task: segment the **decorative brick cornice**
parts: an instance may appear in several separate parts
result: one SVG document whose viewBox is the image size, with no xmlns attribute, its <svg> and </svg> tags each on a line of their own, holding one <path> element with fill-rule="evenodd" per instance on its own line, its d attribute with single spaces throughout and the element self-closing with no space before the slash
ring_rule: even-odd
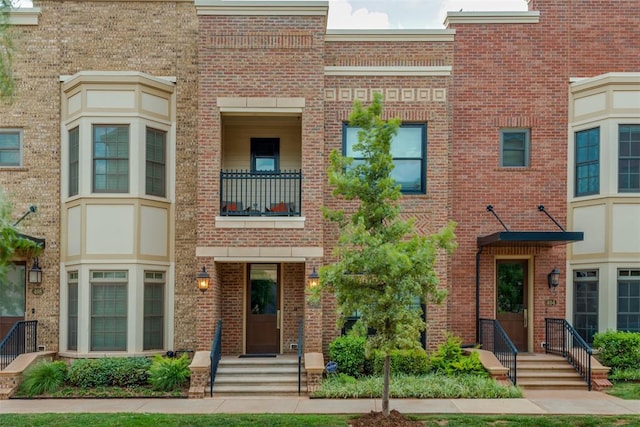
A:
<svg viewBox="0 0 640 427">
<path fill-rule="evenodd" d="M 210 45 L 218 49 L 310 49 L 313 45 L 313 37 L 307 34 L 296 34 L 252 33 L 254 34 L 234 35 L 229 35 L 225 34 L 219 35 L 212 35 L 209 40 Z"/>
<path fill-rule="evenodd" d="M 455 30 L 445 29 L 447 30 L 327 30 L 325 38 L 326 42 L 357 42 L 361 41 L 370 42 L 386 42 L 390 41 L 397 42 L 454 42 Z"/>
<path fill-rule="evenodd" d="M 447 17 L 444 22 L 444 26 L 448 27 L 452 24 L 537 24 L 540 20 L 540 12 L 536 11 L 512 11 L 510 12 L 448 12 Z"/>
<path fill-rule="evenodd" d="M 415 76 L 450 76 L 452 71 L 452 66 L 325 66 L 324 73 L 327 76 Z"/>
<path fill-rule="evenodd" d="M 367 88 L 324 88 L 324 94 L 325 102 L 346 102 L 351 103 L 355 100 L 366 102 L 373 99 L 373 94 L 378 92 L 383 94 L 385 101 L 392 102 L 447 102 L 447 88 L 377 88 L 373 89 Z"/>
<path fill-rule="evenodd" d="M 273 15 L 278 16 L 315 16 L 320 15 L 325 17 L 328 13 L 328 1 L 231 1 L 209 0 L 195 0 L 194 2 L 196 9 L 198 15 L 218 15 L 251 16 Z"/>
</svg>

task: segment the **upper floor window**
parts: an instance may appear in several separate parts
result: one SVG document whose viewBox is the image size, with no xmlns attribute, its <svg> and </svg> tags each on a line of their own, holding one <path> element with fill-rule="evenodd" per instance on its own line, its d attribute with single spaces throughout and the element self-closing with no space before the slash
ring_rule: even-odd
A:
<svg viewBox="0 0 640 427">
<path fill-rule="evenodd" d="M 581 196 L 599 193 L 599 154 L 600 130 L 598 127 L 575 133 L 575 196 Z"/>
<path fill-rule="evenodd" d="M 504 129 L 500 131 L 501 157 L 501 167 L 529 167 L 529 156 L 530 134 L 529 129 Z"/>
<path fill-rule="evenodd" d="M 279 148 L 280 142 L 279 138 L 251 138 L 251 173 L 279 173 Z"/>
<path fill-rule="evenodd" d="M 640 192 L 640 125 L 619 125 L 619 153 L 618 176 L 618 192 Z"/>
<path fill-rule="evenodd" d="M 21 154 L 22 140 L 22 133 L 20 130 L 12 129 L 0 129 L 0 167 L 10 167 L 21 166 L 21 162 L 22 158 Z"/>
<path fill-rule="evenodd" d="M 107 193 L 127 193 L 129 190 L 129 125 L 93 125 L 93 191 Z"/>
<path fill-rule="evenodd" d="M 145 176 L 146 180 L 145 188 L 146 194 L 162 197 L 166 196 L 166 132 L 159 130 L 150 128 L 146 128 L 146 169 Z"/>
<path fill-rule="evenodd" d="M 75 127 L 69 131 L 69 196 L 77 195 L 79 190 L 79 127 Z"/>
<path fill-rule="evenodd" d="M 402 193 L 426 193 L 426 124 L 403 124 L 398 128 L 398 132 L 391 141 L 391 154 L 393 158 L 394 168 L 391 173 L 392 178 L 400 185 Z M 343 127 L 343 154 L 354 159 L 354 164 L 362 163 L 364 159 L 361 153 L 353 148 L 358 141 L 358 134 L 361 128 L 348 126 L 346 123 Z"/>
</svg>

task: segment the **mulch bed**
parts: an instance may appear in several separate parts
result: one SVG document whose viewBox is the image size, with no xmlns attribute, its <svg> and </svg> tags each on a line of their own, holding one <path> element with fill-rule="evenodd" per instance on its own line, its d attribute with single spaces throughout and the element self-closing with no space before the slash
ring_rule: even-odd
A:
<svg viewBox="0 0 640 427">
<path fill-rule="evenodd" d="M 353 419 L 349 421 L 349 426 L 354 427 L 424 427 L 424 423 L 415 420 L 411 420 L 402 415 L 396 410 L 391 410 L 389 416 L 385 417 L 381 412 L 376 412 L 372 411 L 368 414 L 364 415 L 359 418 Z"/>
</svg>

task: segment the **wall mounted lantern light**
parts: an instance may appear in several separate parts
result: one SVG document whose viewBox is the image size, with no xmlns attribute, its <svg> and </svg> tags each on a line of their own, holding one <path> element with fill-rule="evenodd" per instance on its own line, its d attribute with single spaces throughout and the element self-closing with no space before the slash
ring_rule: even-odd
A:
<svg viewBox="0 0 640 427">
<path fill-rule="evenodd" d="M 548 285 L 550 289 L 555 289 L 559 284 L 560 272 L 555 266 L 552 271 L 547 275 L 548 281 Z"/>
<path fill-rule="evenodd" d="M 29 283 L 36 284 L 41 284 L 42 282 L 42 270 L 39 264 L 38 258 L 35 258 L 32 266 L 28 273 L 28 275 Z"/>
<path fill-rule="evenodd" d="M 312 289 L 313 288 L 317 287 L 319 284 L 319 275 L 316 270 L 315 266 L 314 265 L 313 270 L 309 276 L 308 277 L 308 287 Z"/>
<path fill-rule="evenodd" d="M 210 276 L 207 272 L 205 266 L 203 266 L 201 271 L 197 274 L 196 279 L 197 277 L 197 285 L 199 290 L 204 293 L 209 287 L 210 285 Z"/>
</svg>

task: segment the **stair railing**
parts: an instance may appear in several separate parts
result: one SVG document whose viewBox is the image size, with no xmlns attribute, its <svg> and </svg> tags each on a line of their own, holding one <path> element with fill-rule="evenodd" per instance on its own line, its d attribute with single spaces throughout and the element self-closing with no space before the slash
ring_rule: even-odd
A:
<svg viewBox="0 0 640 427">
<path fill-rule="evenodd" d="M 304 346 L 303 337 L 304 337 L 303 332 L 303 319 L 300 319 L 298 326 L 298 339 L 297 346 L 298 368 L 298 395 L 301 396 L 301 386 L 302 370 L 302 366 L 303 344 Z"/>
<path fill-rule="evenodd" d="M 0 342 L 0 370 L 4 369 L 21 354 L 37 351 L 37 320 L 32 320 L 28 321 L 20 321 L 15 323 L 7 335 Z"/>
<path fill-rule="evenodd" d="M 210 396 L 213 397 L 213 391 L 214 383 L 220 359 L 221 359 L 221 344 L 222 324 L 222 320 L 220 319 L 217 324 L 212 345 L 210 356 L 211 367 L 210 376 Z"/>
<path fill-rule="evenodd" d="M 554 354 L 562 356 L 568 361 L 587 383 L 589 392 L 592 386 L 591 361 L 593 350 L 583 339 L 566 319 L 545 318 L 545 341 L 544 345 L 546 353 Z"/>
<path fill-rule="evenodd" d="M 507 376 L 515 386 L 517 383 L 517 358 L 518 350 L 506 333 L 497 319 L 479 319 L 479 341 L 482 349 L 490 351 L 494 354 L 501 364 L 508 369 Z"/>
</svg>

